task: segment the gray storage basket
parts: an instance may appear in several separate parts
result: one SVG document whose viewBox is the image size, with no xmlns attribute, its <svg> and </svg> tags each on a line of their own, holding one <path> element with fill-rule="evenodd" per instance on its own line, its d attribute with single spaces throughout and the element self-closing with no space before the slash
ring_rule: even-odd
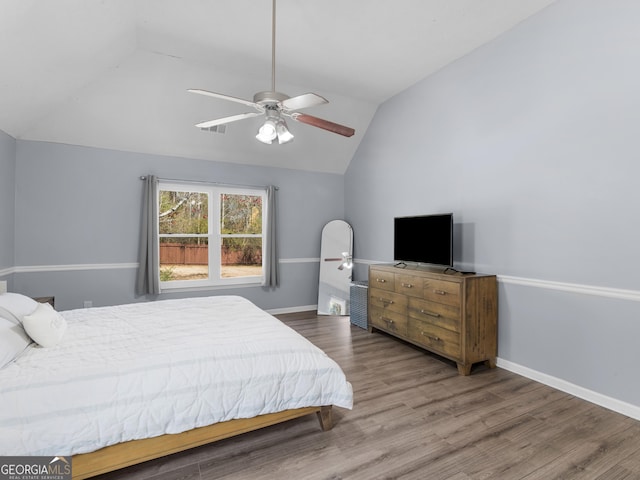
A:
<svg viewBox="0 0 640 480">
<path fill-rule="evenodd" d="M 368 286 L 368 281 L 355 281 L 351 283 L 350 290 L 350 322 L 358 327 L 366 329 L 367 327 L 367 308 Z"/>
</svg>

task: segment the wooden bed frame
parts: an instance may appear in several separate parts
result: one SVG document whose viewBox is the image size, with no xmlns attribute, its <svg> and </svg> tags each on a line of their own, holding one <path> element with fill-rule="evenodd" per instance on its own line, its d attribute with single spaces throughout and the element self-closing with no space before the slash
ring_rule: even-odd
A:
<svg viewBox="0 0 640 480">
<path fill-rule="evenodd" d="M 178 434 L 168 434 L 152 438 L 130 441 L 106 447 L 93 452 L 74 455 L 72 459 L 72 478 L 79 480 L 84 479 L 171 454 L 276 424 L 313 413 L 317 414 L 322 430 L 327 431 L 333 427 L 332 414 L 332 406 L 323 406 L 319 407 L 308 407 L 267 414 L 248 419 L 237 419 L 198 428 Z"/>
</svg>

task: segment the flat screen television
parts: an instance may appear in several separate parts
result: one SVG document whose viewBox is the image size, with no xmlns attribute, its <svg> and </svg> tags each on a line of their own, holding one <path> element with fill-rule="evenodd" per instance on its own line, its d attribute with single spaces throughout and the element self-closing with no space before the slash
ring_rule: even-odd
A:
<svg viewBox="0 0 640 480">
<path fill-rule="evenodd" d="M 394 222 L 394 260 L 398 262 L 413 262 L 453 267 L 453 213 L 403 217 L 395 217 Z"/>
</svg>

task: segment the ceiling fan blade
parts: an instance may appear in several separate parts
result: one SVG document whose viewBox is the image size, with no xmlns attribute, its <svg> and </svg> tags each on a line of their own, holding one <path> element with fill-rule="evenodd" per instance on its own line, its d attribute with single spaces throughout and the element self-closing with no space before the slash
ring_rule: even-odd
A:
<svg viewBox="0 0 640 480">
<path fill-rule="evenodd" d="M 295 97 L 289 98 L 281 102 L 281 104 L 284 110 L 289 111 L 297 110 L 328 103 L 328 101 L 323 97 L 313 93 L 307 93 Z"/>
<path fill-rule="evenodd" d="M 226 124 L 237 121 L 261 115 L 261 113 L 255 112 L 246 113 L 230 116 L 214 120 L 204 122 L 194 125 L 198 128 L 209 128 L 214 126 Z"/>
<path fill-rule="evenodd" d="M 193 93 L 199 94 L 225 100 L 231 101 L 253 107 L 260 111 L 263 111 L 263 108 L 259 105 L 252 101 L 247 100 L 231 96 L 208 91 L 199 89 L 189 89 L 188 92 Z"/>
<path fill-rule="evenodd" d="M 290 115 L 296 121 L 320 128 L 328 131 L 342 135 L 346 137 L 352 137 L 356 131 L 352 128 L 306 114 L 298 113 L 294 113 Z"/>
</svg>

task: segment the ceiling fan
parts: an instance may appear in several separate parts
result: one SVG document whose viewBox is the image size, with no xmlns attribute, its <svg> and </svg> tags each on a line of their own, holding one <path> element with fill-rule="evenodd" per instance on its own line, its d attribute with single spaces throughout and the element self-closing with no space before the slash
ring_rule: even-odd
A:
<svg viewBox="0 0 640 480">
<path fill-rule="evenodd" d="M 314 93 L 307 93 L 293 97 L 276 91 L 275 86 L 275 38 L 276 0 L 272 1 L 272 75 L 271 90 L 259 92 L 254 95 L 253 101 L 199 89 L 189 89 L 188 92 L 203 95 L 234 102 L 253 107 L 255 111 L 248 112 L 195 124 L 197 128 L 206 129 L 257 116 L 264 115 L 265 119 L 256 136 L 259 141 L 270 145 L 276 138 L 279 144 L 290 142 L 294 137 L 288 129 L 284 117 L 348 137 L 354 136 L 355 129 L 300 112 L 299 110 L 327 103 L 326 99 Z"/>
</svg>

